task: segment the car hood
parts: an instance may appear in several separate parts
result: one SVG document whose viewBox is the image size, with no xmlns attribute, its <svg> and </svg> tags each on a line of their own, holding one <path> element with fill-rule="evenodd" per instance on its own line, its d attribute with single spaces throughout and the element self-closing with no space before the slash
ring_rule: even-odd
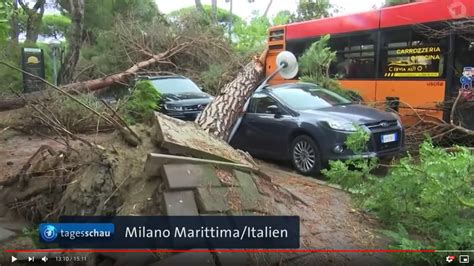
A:
<svg viewBox="0 0 474 266">
<path fill-rule="evenodd" d="M 347 121 L 361 125 L 364 124 L 377 122 L 387 120 L 395 120 L 396 118 L 390 113 L 382 111 L 362 105 L 354 104 L 352 105 L 344 105 L 322 108 L 321 109 L 309 110 L 300 111 L 301 114 L 307 116 L 315 116 L 319 120 L 328 120 L 330 119 Z"/>
</svg>

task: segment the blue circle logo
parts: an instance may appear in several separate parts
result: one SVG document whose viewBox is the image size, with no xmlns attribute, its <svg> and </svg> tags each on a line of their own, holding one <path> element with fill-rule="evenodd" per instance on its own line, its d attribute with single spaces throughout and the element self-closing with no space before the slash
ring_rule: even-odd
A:
<svg viewBox="0 0 474 266">
<path fill-rule="evenodd" d="M 41 234 L 42 239 L 47 242 L 51 242 L 55 240 L 57 238 L 58 234 L 58 232 L 55 226 L 51 225 L 47 225 L 45 226 L 44 226 L 42 231 Z"/>
</svg>

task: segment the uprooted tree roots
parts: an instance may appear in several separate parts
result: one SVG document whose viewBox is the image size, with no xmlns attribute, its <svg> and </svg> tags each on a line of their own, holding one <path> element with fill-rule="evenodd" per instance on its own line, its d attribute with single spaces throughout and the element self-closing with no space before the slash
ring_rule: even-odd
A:
<svg viewBox="0 0 474 266">
<path fill-rule="evenodd" d="M 0 183 L 0 202 L 8 209 L 14 210 L 23 217 L 30 221 L 35 222 L 46 220 L 57 220 L 60 215 L 99 215 L 136 214 L 144 211 L 149 212 L 155 211 L 147 205 L 149 201 L 148 197 L 149 193 L 141 193 L 139 189 L 147 189 L 146 182 L 143 177 L 143 164 L 148 153 L 157 151 L 148 135 L 150 134 L 145 127 L 138 127 L 141 137 L 148 140 L 138 148 L 130 149 L 128 144 L 124 142 L 122 137 L 115 134 L 109 135 L 111 149 L 105 149 L 98 145 L 90 147 L 78 141 L 72 142 L 68 149 L 59 151 L 47 146 L 42 146 L 25 164 L 17 175 L 12 176 Z M 124 204 L 132 191 L 137 191 L 133 194 L 135 203 Z M 143 195 L 143 199 L 136 195 Z"/>
<path fill-rule="evenodd" d="M 72 180 L 74 175 L 78 173 L 84 165 L 78 164 L 78 154 L 74 154 L 73 152 L 57 151 L 48 146 L 42 146 L 27 162 L 22 168 L 18 174 L 9 178 L 1 184 L 3 187 L 0 200 L 4 204 L 9 208 L 17 210 L 19 214 L 31 221 L 38 221 L 55 213 L 61 214 L 56 203 L 60 201 L 66 187 Z"/>
</svg>

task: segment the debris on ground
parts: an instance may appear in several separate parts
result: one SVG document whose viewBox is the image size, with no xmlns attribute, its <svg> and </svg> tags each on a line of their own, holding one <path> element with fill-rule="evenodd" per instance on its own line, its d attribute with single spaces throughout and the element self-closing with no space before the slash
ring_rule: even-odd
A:
<svg viewBox="0 0 474 266">
<path fill-rule="evenodd" d="M 131 128 L 143 142 L 136 147 L 132 147 L 124 141 L 120 133 L 80 136 L 95 145 L 89 146 L 80 141 L 71 142 L 68 149 L 58 143 L 51 145 L 52 140 L 43 140 L 44 144 L 29 150 L 34 156 L 23 156 L 23 160 L 14 162 L 17 172 L 1 179 L 0 200 L 2 204 L 0 216 L 8 217 L 20 216 L 26 223 L 33 224 L 46 220 L 55 221 L 61 215 L 219 215 L 299 215 L 301 219 L 301 247 L 325 247 L 369 248 L 384 240 L 375 233 L 376 223 L 365 218 L 356 212 L 351 212 L 350 199 L 344 192 L 309 181 L 299 176 L 269 169 L 264 166 L 256 166 L 226 143 L 197 127 L 191 122 L 183 122 L 156 113 L 152 127 L 140 124 Z M 289 264 L 319 256 L 321 260 L 330 255 L 301 254 L 237 254 L 230 258 L 264 264 L 284 263 Z M 167 255 L 150 253 L 150 256 L 142 256 L 141 265 L 150 265 L 159 261 L 161 266 L 197 255 L 189 254 Z M 36 245 L 35 241 L 28 242 L 23 233 L 9 230 L 4 236 L 9 240 L 1 246 L 8 247 L 14 244 Z M 125 265 L 126 258 L 111 254 L 98 254 L 93 258 L 97 263 L 108 261 L 115 265 Z M 229 259 L 229 254 L 205 254 L 195 260 L 206 260 L 211 266 Z M 10 145 L 21 146 L 20 135 L 1 140 L 2 150 L 13 152 Z M 331 255 L 333 262 L 344 262 L 351 256 Z M 0 228 L 7 230 L 0 220 Z M 19 152 L 24 152 L 22 147 L 17 147 Z"/>
</svg>

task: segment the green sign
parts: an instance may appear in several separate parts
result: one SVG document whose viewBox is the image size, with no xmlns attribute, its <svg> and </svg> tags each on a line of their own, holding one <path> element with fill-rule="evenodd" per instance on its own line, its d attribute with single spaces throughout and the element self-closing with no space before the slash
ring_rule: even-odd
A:
<svg viewBox="0 0 474 266">
<path fill-rule="evenodd" d="M 28 93 L 41 90 L 45 88 L 45 84 L 39 79 L 36 77 L 45 78 L 45 70 L 44 57 L 43 50 L 38 48 L 22 48 L 22 66 L 23 70 L 35 76 L 32 76 L 25 73 L 23 75 L 23 92 Z"/>
</svg>

